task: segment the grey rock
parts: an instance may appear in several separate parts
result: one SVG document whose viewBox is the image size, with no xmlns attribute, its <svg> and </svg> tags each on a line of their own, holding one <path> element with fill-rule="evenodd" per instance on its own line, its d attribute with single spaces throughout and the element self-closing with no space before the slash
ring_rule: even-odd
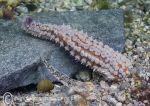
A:
<svg viewBox="0 0 150 106">
<path fill-rule="evenodd" d="M 13 21 L 0 21 L 0 61 L 0 94 L 4 93 L 4 92 L 17 87 L 24 86 L 28 85 L 32 83 L 36 83 L 40 80 L 45 78 L 50 80 L 57 81 L 50 74 L 46 68 L 41 64 L 41 59 L 47 59 L 50 64 L 63 73 L 71 77 L 75 73 L 79 70 L 85 69 L 86 67 L 77 62 L 70 56 L 68 52 L 65 52 L 65 50 L 52 42 L 35 38 L 24 32 L 21 28 L 21 23 L 18 19 Z M 76 29 L 82 30 L 92 36 L 99 41 L 103 41 L 103 42 L 116 50 L 122 52 L 124 45 L 125 40 L 124 36 L 123 23 L 123 10 L 102 10 L 104 11 L 94 12 L 83 11 L 77 12 L 60 12 L 62 13 L 57 12 L 43 13 L 35 14 L 33 17 L 35 20 L 43 23 L 64 24 L 62 23 L 69 24 L 74 28 L 78 28 Z"/>
</svg>

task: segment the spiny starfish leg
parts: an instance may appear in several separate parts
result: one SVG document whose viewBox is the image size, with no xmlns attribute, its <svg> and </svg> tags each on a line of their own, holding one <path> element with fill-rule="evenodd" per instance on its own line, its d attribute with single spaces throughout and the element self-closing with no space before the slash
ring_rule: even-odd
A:
<svg viewBox="0 0 150 106">
<path fill-rule="evenodd" d="M 32 20 L 32 18 L 28 17 L 23 21 L 22 27 L 26 32 L 32 34 L 33 36 L 54 41 L 56 43 L 60 44 L 60 46 L 64 47 L 66 51 L 69 51 L 71 56 L 72 56 L 77 60 L 89 67 L 95 71 L 105 76 L 105 78 L 109 80 L 120 79 L 124 78 L 130 73 L 129 69 L 132 69 L 132 63 L 130 60 L 120 53 L 116 51 L 115 51 L 107 45 L 105 45 L 101 42 L 99 42 L 91 37 L 90 37 L 85 33 L 82 32 L 84 31 L 79 31 L 70 27 L 69 25 L 62 25 L 46 24 L 38 23 Z"/>
</svg>

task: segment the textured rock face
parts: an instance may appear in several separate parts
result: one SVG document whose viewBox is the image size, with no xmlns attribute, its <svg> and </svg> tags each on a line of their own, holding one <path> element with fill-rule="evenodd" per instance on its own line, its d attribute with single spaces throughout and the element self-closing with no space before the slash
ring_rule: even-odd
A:
<svg viewBox="0 0 150 106">
<path fill-rule="evenodd" d="M 33 83 L 37 83 L 41 79 L 48 78 L 52 80 L 55 80 L 48 72 L 40 63 L 40 58 L 44 58 L 48 59 L 50 64 L 60 71 L 70 76 L 77 71 L 81 70 L 85 67 L 76 62 L 65 50 L 52 42 L 38 39 L 33 37 L 29 36 L 20 28 L 21 22 L 17 20 L 10 22 L 0 22 L 0 61 L 0 92 L 1 94 L 8 90 L 21 86 L 24 86 Z M 61 13 L 55 12 L 35 14 L 33 17 L 34 19 L 43 23 L 51 23 L 60 25 L 61 24 L 69 24 L 73 27 L 88 33 L 88 34 L 93 36 L 94 38 L 107 44 L 115 50 L 122 51 L 124 46 L 123 13 L 121 10 L 106 10 L 108 11 L 92 12 L 88 12 L 84 11 L 80 12 L 65 12 Z"/>
</svg>

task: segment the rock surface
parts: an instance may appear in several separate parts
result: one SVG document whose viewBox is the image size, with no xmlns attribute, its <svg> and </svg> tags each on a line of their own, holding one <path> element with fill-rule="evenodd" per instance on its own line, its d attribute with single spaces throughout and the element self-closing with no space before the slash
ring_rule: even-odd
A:
<svg viewBox="0 0 150 106">
<path fill-rule="evenodd" d="M 76 72 L 76 71 L 81 70 L 86 67 L 81 65 L 72 58 L 69 54 L 70 53 L 65 52 L 63 48 L 61 48 L 53 43 L 53 42 L 42 40 L 29 36 L 21 28 L 21 22 L 17 19 L 18 20 L 5 22 L 0 20 L 0 78 L 0 94 L 2 94 L 6 91 L 15 88 L 28 85 L 32 83 L 36 83 L 40 80 L 46 78 L 54 81 L 57 80 L 53 78 L 44 66 L 41 65 L 41 58 L 45 58 L 48 59 L 50 64 L 60 71 L 70 76 Z M 81 11 L 79 12 L 60 12 L 62 13 L 55 12 L 35 14 L 33 17 L 36 21 L 39 21 L 43 23 L 66 24 L 70 24 L 74 28 L 81 29 L 85 32 L 92 36 L 96 39 L 105 43 L 103 44 L 107 44 L 116 50 L 121 52 L 124 47 L 125 37 L 124 39 L 123 20 L 123 10 L 102 10 L 104 11 L 94 12 Z"/>
</svg>

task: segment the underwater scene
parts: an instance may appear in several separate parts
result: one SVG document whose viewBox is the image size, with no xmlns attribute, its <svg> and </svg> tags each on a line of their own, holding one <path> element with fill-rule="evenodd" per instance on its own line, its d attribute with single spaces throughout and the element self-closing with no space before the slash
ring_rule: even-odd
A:
<svg viewBox="0 0 150 106">
<path fill-rule="evenodd" d="M 150 0 L 0 0 L 0 106 L 150 106 Z"/>
</svg>

